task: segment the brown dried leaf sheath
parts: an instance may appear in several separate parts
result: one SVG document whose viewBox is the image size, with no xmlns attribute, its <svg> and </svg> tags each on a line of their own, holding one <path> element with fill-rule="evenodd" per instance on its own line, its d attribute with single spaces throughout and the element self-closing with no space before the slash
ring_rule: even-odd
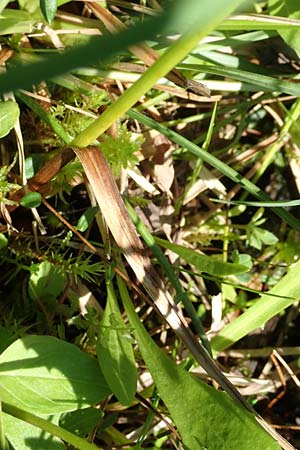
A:
<svg viewBox="0 0 300 450">
<path fill-rule="evenodd" d="M 108 165 L 104 157 L 97 147 L 89 147 L 85 149 L 74 149 L 75 152 L 82 164 L 88 179 L 91 185 L 100 208 L 107 224 L 117 244 L 120 248 L 139 281 L 144 287 L 147 292 L 156 305 L 162 315 L 172 320 L 172 328 L 176 330 L 180 325 L 180 321 L 177 315 L 179 309 L 166 289 L 160 278 L 152 265 L 149 257 L 145 255 L 145 250 L 130 219 Z"/>
</svg>

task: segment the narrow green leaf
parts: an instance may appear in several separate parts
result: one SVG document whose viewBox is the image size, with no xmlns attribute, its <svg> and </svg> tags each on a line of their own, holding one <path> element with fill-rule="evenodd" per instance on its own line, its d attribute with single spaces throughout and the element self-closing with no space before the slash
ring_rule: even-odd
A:
<svg viewBox="0 0 300 450">
<path fill-rule="evenodd" d="M 268 7 L 270 14 L 287 18 L 288 19 L 293 19 L 300 20 L 300 15 L 299 0 L 268 0 Z M 279 33 L 289 46 L 293 48 L 300 57 L 300 33 L 299 26 L 296 28 L 291 28 L 286 30 L 282 29 L 278 29 Z"/>
<path fill-rule="evenodd" d="M 293 207 L 300 206 L 300 200 L 282 201 L 268 201 L 270 202 L 262 201 L 233 201 L 217 199 L 211 198 L 210 200 L 214 202 L 219 203 L 231 205 L 242 205 L 246 206 L 263 207 Z"/>
<path fill-rule="evenodd" d="M 30 296 L 32 300 L 55 300 L 58 296 L 63 290 L 65 283 L 66 277 L 61 268 L 58 267 L 48 261 L 44 261 L 41 263 L 31 265 L 30 270 L 31 274 L 29 279 L 28 290 Z"/>
<path fill-rule="evenodd" d="M 196 267 L 198 271 L 207 273 L 212 275 L 221 276 L 246 272 L 248 271 L 248 267 L 238 264 L 230 263 L 217 260 L 210 256 L 200 254 L 194 250 L 184 247 L 180 245 L 174 244 L 167 241 L 159 238 L 155 238 L 155 241 L 160 245 L 172 251 L 177 254 L 182 258 L 188 263 Z"/>
<path fill-rule="evenodd" d="M 17 121 L 19 117 L 19 113 L 20 113 L 18 104 L 16 102 L 10 101 L 6 101 L 8 102 L 0 102 L 0 138 L 2 138 L 6 136 L 14 126 Z"/>
<path fill-rule="evenodd" d="M 99 207 L 91 207 L 87 209 L 79 219 L 76 226 L 77 230 L 81 232 L 85 232 L 91 224 L 94 219 L 96 215 L 99 210 Z"/>
<path fill-rule="evenodd" d="M 202 72 L 229 78 L 243 82 L 251 84 L 257 90 L 262 90 L 268 92 L 278 92 L 298 96 L 300 95 L 300 90 L 299 86 L 292 82 L 269 76 L 258 73 L 237 69 L 217 66 L 215 65 L 185 65 L 185 67 L 193 68 L 199 71 L 204 71 Z"/>
<path fill-rule="evenodd" d="M 107 286 L 107 303 L 104 314 L 99 326 L 97 345 L 97 355 L 99 364 L 107 383 L 110 387 L 115 395 L 122 404 L 129 405 L 132 401 L 136 392 L 137 378 L 137 373 L 132 345 L 130 340 L 129 331 L 124 322 L 118 306 L 114 291 L 110 282 Z"/>
<path fill-rule="evenodd" d="M 41 205 L 42 198 L 41 194 L 38 192 L 30 192 L 26 194 L 25 195 L 21 200 L 19 204 L 26 208 L 36 208 Z"/>
<path fill-rule="evenodd" d="M 261 30 L 265 31 L 269 30 L 273 30 L 280 31 L 278 30 L 288 29 L 299 28 L 300 22 L 296 20 L 292 20 L 285 17 L 276 17 L 267 15 L 259 14 L 244 14 L 242 15 L 232 16 L 224 20 L 218 27 L 219 30 L 242 30 L 243 32 L 246 30 Z"/>
<path fill-rule="evenodd" d="M 28 336 L 13 342 L 0 356 L 0 399 L 12 405 L 37 414 L 53 414 L 87 407 L 98 402 L 111 393 L 109 388 L 100 370 L 96 360 L 73 345 L 49 336 Z"/>
<path fill-rule="evenodd" d="M 229 396 L 207 385 L 194 377 L 167 357 L 163 351 L 152 340 L 143 326 L 133 307 L 128 295 L 124 282 L 118 277 L 119 287 L 126 312 L 137 339 L 142 356 L 153 378 L 162 399 L 167 407 L 176 426 L 183 440 L 184 448 L 188 450 L 202 450 L 206 449 L 213 450 L 251 450 L 255 447 L 261 450 L 280 450 L 279 446 L 258 424 L 252 415 L 234 403 Z"/>
<path fill-rule="evenodd" d="M 300 260 L 296 264 L 291 267 L 289 271 L 268 293 L 268 295 L 264 294 L 244 313 L 232 322 L 223 328 L 223 329 L 217 336 L 212 339 L 211 344 L 213 351 L 218 352 L 223 350 L 231 345 L 257 328 L 263 327 L 266 322 L 277 314 L 278 314 L 291 305 L 300 298 L 300 285 L 299 281 Z"/>
<path fill-rule="evenodd" d="M 55 16 L 57 8 L 57 0 L 40 0 L 40 7 L 44 17 L 48 23 L 51 23 Z"/>
</svg>

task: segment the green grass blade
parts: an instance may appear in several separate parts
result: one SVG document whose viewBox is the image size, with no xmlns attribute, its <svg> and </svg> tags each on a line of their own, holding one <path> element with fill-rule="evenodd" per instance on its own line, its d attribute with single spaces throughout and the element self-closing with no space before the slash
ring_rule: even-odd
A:
<svg viewBox="0 0 300 450">
<path fill-rule="evenodd" d="M 262 191 L 262 190 L 235 170 L 211 154 L 177 133 L 168 129 L 150 118 L 134 110 L 127 111 L 129 116 L 154 129 L 166 136 L 174 142 L 187 149 L 196 156 L 203 159 L 208 164 L 220 171 L 224 175 L 240 185 L 249 193 L 253 195 L 262 201 L 270 202 L 271 200 L 267 194 Z M 272 211 L 279 216 L 282 220 L 286 221 L 289 225 L 297 230 L 300 230 L 300 221 L 287 211 L 279 207 L 272 207 Z"/>
<path fill-rule="evenodd" d="M 300 286 L 299 279 L 300 261 L 298 261 L 289 271 L 268 293 L 268 295 L 262 294 L 261 298 L 243 314 L 231 323 L 223 328 L 223 329 L 217 336 L 213 338 L 211 343 L 213 351 L 220 352 L 252 331 L 263 326 L 270 319 L 291 305 L 300 298 Z M 274 297 L 270 297 L 273 293 Z"/>
<path fill-rule="evenodd" d="M 250 84 L 258 90 L 263 90 L 269 92 L 275 92 L 284 93 L 300 97 L 300 86 L 289 81 L 282 80 L 258 73 L 246 71 L 240 69 L 228 68 L 221 67 L 213 65 L 201 65 L 196 64 L 190 65 L 185 64 L 181 67 L 191 68 L 190 69 L 194 68 L 198 71 L 211 74 L 233 79 Z"/>
<path fill-rule="evenodd" d="M 286 201 L 271 201 L 267 202 L 261 201 L 262 202 L 256 201 L 233 201 L 223 200 L 211 198 L 210 200 L 213 202 L 231 205 L 240 205 L 258 207 L 271 207 L 269 208 L 276 207 L 293 207 L 300 206 L 300 199 L 296 200 Z"/>
<path fill-rule="evenodd" d="M 248 30 L 246 31 L 255 30 L 288 30 L 299 29 L 300 24 L 299 20 L 290 19 L 286 17 L 279 17 L 271 16 L 260 14 L 243 14 L 230 17 L 224 20 L 218 27 L 219 30 Z"/>
</svg>

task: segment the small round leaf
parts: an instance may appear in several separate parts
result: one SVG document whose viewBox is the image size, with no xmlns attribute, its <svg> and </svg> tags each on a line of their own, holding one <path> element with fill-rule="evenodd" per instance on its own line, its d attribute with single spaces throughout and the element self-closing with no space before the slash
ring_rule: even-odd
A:
<svg viewBox="0 0 300 450">
<path fill-rule="evenodd" d="M 20 203 L 23 207 L 28 208 L 35 208 L 39 206 L 40 206 L 42 197 L 40 193 L 36 192 L 29 192 L 21 199 Z"/>
</svg>

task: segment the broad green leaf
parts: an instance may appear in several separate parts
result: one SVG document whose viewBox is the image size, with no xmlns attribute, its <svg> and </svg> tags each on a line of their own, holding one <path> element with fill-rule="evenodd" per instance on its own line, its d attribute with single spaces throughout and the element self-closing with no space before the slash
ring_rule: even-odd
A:
<svg viewBox="0 0 300 450">
<path fill-rule="evenodd" d="M 82 232 L 86 231 L 89 226 L 90 226 L 96 215 L 99 210 L 99 207 L 89 207 L 79 219 L 76 227 L 78 231 Z"/>
<path fill-rule="evenodd" d="M 59 425 L 63 428 L 75 434 L 83 437 L 87 435 L 97 425 L 104 416 L 103 411 L 97 408 L 91 407 L 62 414 L 59 421 Z"/>
<path fill-rule="evenodd" d="M 35 21 L 30 14 L 24 11 L 10 9 L 6 9 L 1 13 L 0 20 L 0 35 L 14 34 L 19 33 L 28 33 L 32 32 Z"/>
<path fill-rule="evenodd" d="M 98 402 L 111 393 L 95 359 L 83 352 L 73 345 L 49 336 L 28 336 L 14 342 L 0 355 L 0 399 L 5 402 L 36 414 L 53 414 L 87 407 Z"/>
<path fill-rule="evenodd" d="M 240 273 L 246 272 L 248 271 L 248 267 L 238 264 L 224 262 L 217 260 L 210 256 L 200 254 L 194 250 L 186 248 L 180 245 L 174 244 L 167 241 L 159 238 L 155 238 L 155 241 L 160 245 L 172 251 L 177 254 L 182 258 L 188 263 L 196 267 L 198 271 L 207 273 L 212 275 L 223 276 Z"/>
<path fill-rule="evenodd" d="M 122 280 L 118 279 L 118 283 L 128 318 L 133 328 L 143 358 L 153 378 L 161 398 L 167 407 L 176 426 L 181 436 L 186 450 L 252 450 L 257 447 L 261 450 L 280 450 L 279 446 L 258 424 L 252 415 L 240 407 L 225 393 L 218 391 L 202 382 L 194 377 L 172 361 L 165 354 L 153 341 L 143 326 L 132 305 Z"/>
<path fill-rule="evenodd" d="M 137 373 L 133 351 L 128 329 L 125 325 L 116 300 L 112 285 L 108 283 L 107 288 L 107 303 L 104 314 L 99 326 L 97 345 L 97 355 L 99 364 L 107 383 L 115 395 L 122 404 L 129 405 L 132 401 L 136 392 L 137 380 Z"/>
<path fill-rule="evenodd" d="M 30 192 L 26 194 L 25 195 L 21 200 L 20 203 L 23 207 L 28 208 L 36 208 L 41 205 L 42 198 L 41 194 L 38 192 Z"/>
<path fill-rule="evenodd" d="M 212 339 L 211 343 L 213 351 L 218 352 L 228 347 L 257 328 L 263 327 L 266 322 L 277 314 L 278 314 L 291 305 L 300 298 L 300 285 L 299 281 L 300 261 L 291 267 L 289 271 L 268 293 L 268 295 L 262 294 L 260 298 L 244 313 L 232 322 L 223 328 L 221 332 L 217 336 Z"/>
<path fill-rule="evenodd" d="M 29 279 L 28 290 L 30 296 L 32 300 L 44 300 L 48 301 L 55 300 L 58 296 L 63 290 L 65 283 L 66 278 L 61 268 L 58 267 L 48 261 L 44 261 L 41 263 L 31 265 L 30 270 L 31 274 Z"/>
<path fill-rule="evenodd" d="M 269 11 L 271 15 L 285 17 L 289 19 L 293 19 L 300 20 L 300 15 L 299 0 L 269 0 L 268 5 Z M 289 46 L 293 48 L 300 57 L 300 32 L 299 27 L 290 29 L 286 30 L 277 29 L 279 33 Z"/>
<path fill-rule="evenodd" d="M 66 445 L 59 439 L 46 432 L 43 432 L 38 428 L 17 418 L 2 412 L 3 416 L 4 428 L 6 436 L 8 440 L 15 450 L 64 450 Z"/>
<path fill-rule="evenodd" d="M 49 23 L 51 23 L 55 16 L 57 8 L 57 0 L 40 0 L 40 7 L 44 17 L 47 21 Z"/>
<path fill-rule="evenodd" d="M 0 138 L 2 138 L 6 136 L 11 130 L 13 128 L 19 117 L 19 107 L 17 103 L 12 101 L 8 101 L 6 102 L 0 102 Z"/>
</svg>

